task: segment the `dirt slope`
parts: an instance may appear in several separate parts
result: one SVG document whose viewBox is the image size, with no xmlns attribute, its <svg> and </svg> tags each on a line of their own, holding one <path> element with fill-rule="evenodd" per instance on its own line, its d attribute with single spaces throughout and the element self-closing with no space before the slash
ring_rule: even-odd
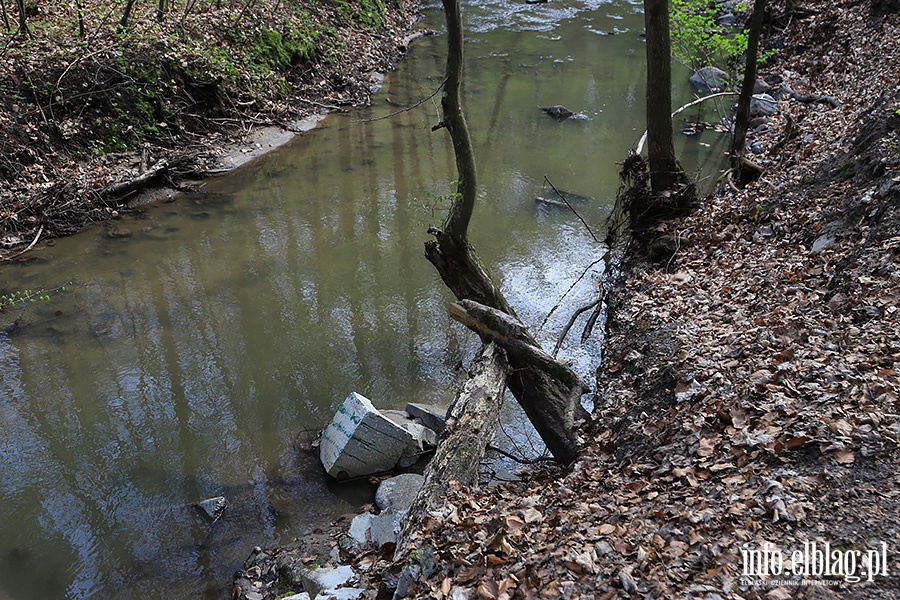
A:
<svg viewBox="0 0 900 600">
<path fill-rule="evenodd" d="M 598 380 L 597 408 L 583 457 L 569 473 L 537 472 L 532 480 L 479 490 L 458 489 L 420 535 L 421 548 L 436 548 L 434 562 L 415 555 L 425 569 L 406 593 L 409 598 L 768 598 L 900 598 L 900 484 L 898 480 L 900 321 L 897 304 L 900 290 L 900 172 L 900 15 L 889 5 L 841 0 L 808 4 L 814 14 L 780 18 L 771 33 L 783 42 L 782 51 L 760 74 L 779 76 L 799 96 L 818 94 L 839 100 L 840 109 L 823 102 L 781 101 L 781 111 L 750 142 L 763 142 L 767 152 L 753 158 L 766 168 L 761 180 L 741 190 L 726 185 L 689 216 L 661 224 L 656 234 L 674 237 L 676 252 L 659 263 L 647 262 L 641 250 L 629 257 L 619 287 L 611 292 L 609 334 Z M 386 597 L 401 566 L 376 561 L 372 596 Z M 828 572 L 810 560 L 827 546 Z M 780 575 L 761 577 L 761 560 Z"/>
</svg>

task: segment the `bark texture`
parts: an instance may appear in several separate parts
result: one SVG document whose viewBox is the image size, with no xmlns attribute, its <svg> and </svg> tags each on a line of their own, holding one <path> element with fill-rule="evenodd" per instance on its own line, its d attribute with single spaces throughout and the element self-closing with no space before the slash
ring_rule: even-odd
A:
<svg viewBox="0 0 900 600">
<path fill-rule="evenodd" d="M 442 440 L 425 473 L 425 481 L 402 522 L 397 547 L 397 556 L 402 555 L 408 548 L 413 533 L 418 530 L 428 517 L 428 513 L 442 504 L 444 495 L 453 480 L 469 487 L 477 482 L 478 472 L 486 447 L 494 438 L 506 385 L 507 361 L 505 351 L 492 342 L 484 345 L 472 363 L 465 383 L 448 410 L 446 426 L 442 434 Z"/>
<path fill-rule="evenodd" d="M 476 170 L 471 141 L 460 102 L 460 90 L 463 62 L 463 32 L 458 0 L 443 0 L 448 27 L 448 56 L 442 105 L 443 113 L 441 125 L 450 133 L 455 153 L 458 173 L 457 190 L 443 229 L 428 229 L 435 239 L 425 244 L 425 255 L 434 264 L 444 282 L 459 300 L 471 300 L 514 316 L 514 311 L 482 265 L 468 241 L 467 230 L 476 200 Z M 560 463 L 569 464 L 577 458 L 579 450 L 574 432 L 574 412 L 583 409 L 579 402 L 581 393 L 587 393 L 588 389 L 568 384 L 517 355 L 510 358 L 514 372 L 507 383 L 555 459 Z M 522 329 L 531 346 L 539 348 L 537 342 Z M 491 336 L 482 335 L 484 342 Z"/>
<path fill-rule="evenodd" d="M 674 148 L 671 109 L 671 52 L 668 4 L 667 0 L 644 0 L 647 59 L 647 100 L 646 104 L 648 141 L 648 155 L 650 171 L 651 189 L 655 194 L 673 188 L 681 171 L 676 159 Z"/>
</svg>

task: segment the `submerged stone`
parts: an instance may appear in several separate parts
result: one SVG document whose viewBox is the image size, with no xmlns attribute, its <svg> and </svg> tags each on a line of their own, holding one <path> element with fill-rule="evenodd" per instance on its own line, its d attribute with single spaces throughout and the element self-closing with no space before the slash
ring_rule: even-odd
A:
<svg viewBox="0 0 900 600">
<path fill-rule="evenodd" d="M 203 500 L 194 505 L 209 521 L 214 522 L 220 518 L 227 506 L 227 502 L 225 498 L 220 496 Z"/>
</svg>

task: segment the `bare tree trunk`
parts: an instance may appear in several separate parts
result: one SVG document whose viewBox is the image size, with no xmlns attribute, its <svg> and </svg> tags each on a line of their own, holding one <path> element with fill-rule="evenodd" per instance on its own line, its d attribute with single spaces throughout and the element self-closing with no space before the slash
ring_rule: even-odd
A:
<svg viewBox="0 0 900 600">
<path fill-rule="evenodd" d="M 165 19 L 166 14 L 169 9 L 169 0 L 158 0 L 157 16 L 157 20 L 161 22 Z"/>
<path fill-rule="evenodd" d="M 0 8 L 2 8 L 2 16 L 6 32 L 8 32 L 12 29 L 9 20 L 7 10 L 5 4 L 5 0 L 0 0 Z"/>
<path fill-rule="evenodd" d="M 445 127 L 450 134 L 456 156 L 458 175 L 457 191 L 442 230 L 430 228 L 435 240 L 426 243 L 425 255 L 436 267 L 444 282 L 459 300 L 470 299 L 514 316 L 513 310 L 480 262 L 467 237 L 467 230 L 474 208 L 476 193 L 476 170 L 473 150 L 460 102 L 459 88 L 461 83 L 463 63 L 463 32 L 458 0 L 442 0 L 448 24 L 448 55 L 445 86 L 442 99 L 443 117 L 439 127 Z M 517 357 L 511 360 L 513 372 L 507 383 L 557 462 L 568 464 L 576 459 L 579 451 L 574 432 L 574 415 L 577 410 L 584 411 L 580 404 L 580 394 L 590 391 L 581 385 L 574 387 L 540 368 Z M 532 346 L 538 347 L 538 343 L 525 332 Z"/>
<path fill-rule="evenodd" d="M 79 37 L 85 37 L 84 13 L 82 4 L 82 0 L 76 0 L 76 5 Z"/>
<path fill-rule="evenodd" d="M 118 32 L 121 33 L 127 30 L 130 22 L 131 15 L 133 8 L 135 0 L 126 0 L 126 3 L 124 11 L 118 27 Z"/>
<path fill-rule="evenodd" d="M 31 35 L 30 29 L 29 29 L 27 24 L 26 13 L 25 0 L 17 0 L 17 6 L 19 13 L 19 24 L 18 29 L 16 33 L 25 35 L 30 37 Z"/>
<path fill-rule="evenodd" d="M 734 165 L 738 170 L 738 178 L 740 182 L 740 160 L 744 152 L 744 148 L 749 121 L 750 105 L 756 80 L 758 48 L 766 5 L 766 0 L 755 0 L 749 30 L 744 77 L 742 84 L 735 120 L 734 134 L 731 149 L 733 157 Z"/>
<path fill-rule="evenodd" d="M 646 104 L 648 141 L 648 155 L 650 170 L 651 188 L 654 193 L 659 193 L 673 187 L 680 171 L 675 155 L 671 111 L 671 50 L 669 24 L 668 0 L 644 0 L 647 62 L 647 100 Z"/>
<path fill-rule="evenodd" d="M 471 365 L 467 380 L 448 411 L 447 422 L 440 444 L 425 473 L 426 478 L 411 507 L 403 519 L 396 549 L 397 557 L 405 553 L 409 545 L 411 535 L 420 528 L 428 516 L 428 512 L 439 506 L 452 480 L 468 487 L 476 483 L 480 464 L 487 446 L 494 437 L 504 396 L 507 366 L 506 355 L 497 345 L 490 343 L 483 346 Z"/>
</svg>

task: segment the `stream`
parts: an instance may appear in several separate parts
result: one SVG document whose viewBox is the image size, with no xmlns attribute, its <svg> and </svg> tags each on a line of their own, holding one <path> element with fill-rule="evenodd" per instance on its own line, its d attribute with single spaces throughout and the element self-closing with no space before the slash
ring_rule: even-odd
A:
<svg viewBox="0 0 900 600">
<path fill-rule="evenodd" d="M 402 408 L 410 401 L 447 405 L 478 340 L 446 315 L 450 295 L 422 253 L 428 225 L 440 225 L 456 170 L 447 131 L 430 131 L 439 118 L 438 98 L 389 119 L 370 121 L 429 96 L 443 79 L 445 39 L 440 35 L 419 40 L 367 109 L 329 116 L 313 131 L 186 196 L 35 249 L 29 263 L 1 267 L 0 291 L 49 290 L 50 299 L 0 314 L 0 600 L 63 598 L 226 598 L 231 576 L 255 545 L 286 544 L 343 513 L 357 512 L 374 494 L 368 484 L 332 484 L 297 443 L 311 440 L 351 390 L 366 395 L 380 408 Z M 641 2 L 561 0 L 535 5 L 503 0 L 466 2 L 467 43 L 466 106 L 478 162 L 480 199 L 470 239 L 521 317 L 548 349 L 574 309 L 595 298 L 602 249 L 576 214 L 534 198 L 554 196 L 544 179 L 581 197 L 572 204 L 598 238 L 616 193 L 618 164 L 643 133 L 645 62 Z M 716 174 L 725 141 L 709 133 L 676 137 L 676 149 L 686 169 Z M 599 325 L 584 347 L 579 342 L 583 318 L 559 353 L 590 383 L 599 357 Z M 502 436 L 507 448 L 534 454 L 541 446 L 513 402 L 506 403 Z M 190 503 L 225 495 L 229 504 L 222 518 L 210 525 Z M 590 118 L 556 122 L 538 108 L 559 103 Z M 674 73 L 676 105 L 690 99 L 686 68 Z M 426 26 L 442 31 L 440 4 L 426 6 Z"/>
</svg>

